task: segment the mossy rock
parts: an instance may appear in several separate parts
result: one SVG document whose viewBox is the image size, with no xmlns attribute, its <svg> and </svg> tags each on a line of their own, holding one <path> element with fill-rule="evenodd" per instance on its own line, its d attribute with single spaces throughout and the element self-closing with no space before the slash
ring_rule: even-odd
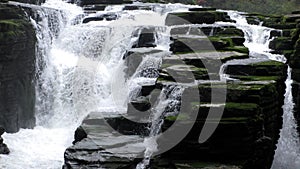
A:
<svg viewBox="0 0 300 169">
<path fill-rule="evenodd" d="M 249 54 L 249 49 L 247 47 L 243 46 L 235 46 L 231 47 L 227 47 L 222 49 L 224 51 L 234 51 L 242 53 Z"/>
<path fill-rule="evenodd" d="M 283 16 L 283 22 L 286 23 L 295 23 L 297 19 L 300 19 L 300 14 L 289 14 L 291 15 L 287 15 Z"/>
<path fill-rule="evenodd" d="M 264 26 L 269 27 L 276 29 L 292 29 L 296 28 L 296 25 L 298 24 L 294 23 L 281 23 L 277 24 L 264 24 Z"/>
<path fill-rule="evenodd" d="M 0 4 L 0 20 L 15 19 L 23 19 L 25 18 L 25 14 L 24 13 L 21 9 L 16 6 L 7 4 Z"/>
<path fill-rule="evenodd" d="M 238 65 L 239 64 L 233 65 L 228 65 L 225 70 L 225 73 L 231 75 L 250 76 L 285 76 L 286 70 L 286 65 L 283 63 L 276 61 L 275 61 L 269 60 L 271 61 L 266 61 L 262 62 L 249 64 L 245 65 L 244 64 Z"/>
<path fill-rule="evenodd" d="M 226 83 L 206 84 L 202 84 L 198 86 L 200 97 L 201 102 L 208 103 L 206 102 L 211 102 L 211 92 L 213 88 L 215 90 L 216 98 L 222 98 L 225 94 L 226 100 L 226 102 L 247 103 L 253 103 L 260 104 L 263 102 L 267 102 L 272 101 L 272 96 L 276 93 L 277 93 L 276 89 L 277 87 L 275 82 L 274 81 L 270 81 L 244 82 L 242 81 L 238 83 L 230 83 L 224 84 Z M 271 100 L 263 100 L 257 97 L 257 96 L 262 96 L 267 97 Z M 213 103 L 215 104 L 219 103 L 215 101 L 217 103 Z"/>
<path fill-rule="evenodd" d="M 217 32 L 216 35 L 217 36 L 237 36 L 244 37 L 244 32 L 241 30 L 237 28 L 233 28 L 229 27 L 230 28 L 223 28 L 223 30 Z"/>
<path fill-rule="evenodd" d="M 290 37 L 278 37 L 276 38 L 272 41 L 270 42 L 269 46 L 271 49 L 278 50 L 293 50 L 294 48 L 294 44 Z"/>
<path fill-rule="evenodd" d="M 169 13 L 167 16 L 166 21 L 166 25 L 170 26 L 174 25 L 193 24 L 212 24 L 216 22 L 217 21 L 231 21 L 227 13 L 215 11 L 196 11 L 194 12 L 187 12 Z"/>
<path fill-rule="evenodd" d="M 174 52 L 172 53 L 180 53 L 184 52 L 184 53 L 188 52 L 203 51 L 207 51 L 220 50 L 230 46 L 230 39 L 222 39 L 217 37 L 201 38 L 200 38 L 196 36 L 193 36 L 189 37 L 181 37 L 173 38 L 173 42 L 170 46 L 170 50 Z"/>
<path fill-rule="evenodd" d="M 173 65 L 167 66 L 169 65 L 163 65 L 164 68 L 161 71 L 161 73 L 159 77 L 162 78 L 172 81 L 180 82 L 184 83 L 188 82 L 192 82 L 195 80 L 206 80 L 209 78 L 208 73 L 206 68 L 200 68 L 190 65 Z"/>
</svg>

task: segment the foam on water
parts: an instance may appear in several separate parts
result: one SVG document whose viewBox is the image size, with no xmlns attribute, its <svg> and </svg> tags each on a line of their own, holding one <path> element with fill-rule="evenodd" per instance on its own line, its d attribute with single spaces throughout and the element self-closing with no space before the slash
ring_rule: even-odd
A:
<svg viewBox="0 0 300 169">
<path fill-rule="evenodd" d="M 38 42 L 37 51 L 36 109 L 37 126 L 33 129 L 22 129 L 17 133 L 11 134 L 5 133 L 3 137 L 11 152 L 9 156 L 0 155 L 0 168 L 7 169 L 58 169 L 62 167 L 64 150 L 71 144 L 75 130 L 87 114 L 93 111 L 99 112 L 112 111 L 122 111 L 126 110 L 128 95 L 131 89 L 130 82 L 126 81 L 124 77 L 124 70 L 125 66 L 122 58 L 125 52 L 129 50 L 137 38 L 132 38 L 132 34 L 141 27 L 154 26 L 158 33 L 156 38 L 157 48 L 164 50 L 168 49 L 169 39 L 164 36 L 169 31 L 164 28 L 164 22 L 167 12 L 182 10 L 187 11 L 188 7 L 180 4 L 154 5 L 154 11 L 121 11 L 124 6 L 120 5 L 106 8 L 104 12 L 116 12 L 120 17 L 115 21 L 91 22 L 87 24 L 79 24 L 84 12 L 78 6 L 66 3 L 60 0 L 49 0 L 40 7 L 35 6 L 37 13 L 42 19 L 38 21 L 31 20 L 36 30 Z M 142 83 L 153 83 L 153 78 L 145 78 L 140 76 L 136 76 L 129 81 L 139 81 Z M 160 62 L 156 60 L 147 59 L 143 62 L 154 63 L 156 67 Z M 22 5 L 32 7 L 29 4 Z"/>
</svg>

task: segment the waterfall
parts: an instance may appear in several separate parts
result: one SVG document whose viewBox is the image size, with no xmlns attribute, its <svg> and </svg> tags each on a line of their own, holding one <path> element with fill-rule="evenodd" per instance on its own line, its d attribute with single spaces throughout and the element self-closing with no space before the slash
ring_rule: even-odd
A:
<svg viewBox="0 0 300 169">
<path fill-rule="evenodd" d="M 243 31 L 245 35 L 245 41 L 244 45 L 249 49 L 249 53 L 251 57 L 256 58 L 265 58 L 285 63 L 287 59 L 283 56 L 278 54 L 274 54 L 270 53 L 272 49 L 269 49 L 269 42 L 273 40 L 270 36 L 271 31 L 275 29 L 266 27 L 259 25 L 252 25 L 247 23 L 247 20 L 245 16 L 243 16 L 243 13 L 239 12 L 231 11 L 227 11 L 228 15 L 234 20 L 238 22 L 234 25 Z"/>
<path fill-rule="evenodd" d="M 144 157 L 143 161 L 139 163 L 136 167 L 136 169 L 145 169 L 150 163 L 151 157 L 153 153 L 157 151 L 157 144 L 155 138 L 161 131 L 161 126 L 163 125 L 164 119 L 167 115 L 178 115 L 180 110 L 181 98 L 184 88 L 181 86 L 175 86 L 171 85 L 169 86 L 165 86 L 161 92 L 161 93 L 157 101 L 155 106 L 151 109 L 151 120 L 150 132 L 149 137 L 145 138 L 144 143 L 146 145 L 146 149 L 144 153 Z"/>
<path fill-rule="evenodd" d="M 286 86 L 286 90 L 283 108 L 283 124 L 282 128 L 280 132 L 280 138 L 278 142 L 272 166 L 271 169 L 293 169 L 300 168 L 300 152 L 299 148 L 300 144 L 299 142 L 299 138 L 296 127 L 297 127 L 293 114 L 293 107 L 294 105 L 292 97 L 292 88 L 291 69 L 292 68 L 288 67 L 287 81 L 285 82 Z M 250 57 L 257 59 L 263 58 L 267 57 L 268 59 L 273 60 L 279 61 L 285 63 L 287 59 L 282 55 L 269 53 L 272 51 L 269 48 L 269 42 L 273 39 L 270 36 L 270 32 L 274 29 L 269 28 L 259 25 L 251 25 L 247 23 L 246 17 L 242 13 L 234 11 L 227 11 L 229 15 L 232 19 L 236 21 L 236 27 L 241 29 L 245 33 L 245 37 L 246 41 L 244 45 L 249 48 L 250 53 Z"/>
<path fill-rule="evenodd" d="M 38 42 L 36 59 L 36 115 L 37 123 L 35 129 L 21 129 L 18 133 L 2 135 L 11 152 L 8 156 L 0 155 L 0 168 L 7 169 L 38 169 L 42 168 L 55 169 L 61 168 L 65 149 L 71 145 L 75 129 L 78 127 L 87 114 L 93 111 L 101 112 L 110 111 L 127 110 L 128 94 L 135 90 L 136 82 L 143 78 L 145 83 L 153 83 L 156 76 L 142 70 L 150 65 L 156 70 L 160 64 L 162 57 L 167 55 L 169 47 L 169 29 L 164 26 L 165 18 L 169 11 L 187 11 L 189 6 L 178 4 L 168 4 L 164 5 L 152 4 L 153 11 L 123 11 L 124 5 L 109 6 L 101 13 L 110 12 L 117 13 L 118 19 L 114 21 L 91 22 L 84 24 L 80 23 L 85 15 L 81 7 L 58 0 L 49 0 L 40 7 L 20 3 L 16 4 L 34 8 L 39 20 L 30 19 L 35 28 Z M 137 38 L 133 37 L 134 32 L 138 29 L 149 26 L 154 27 L 157 35 L 155 39 L 156 45 L 155 50 L 163 50 L 155 57 L 148 56 L 143 59 L 138 72 L 129 79 L 125 79 L 124 71 L 125 67 L 123 57 L 125 53 L 131 49 Z"/>
<path fill-rule="evenodd" d="M 272 165 L 272 169 L 295 169 L 300 167 L 300 152 L 299 145 L 300 145 L 298 132 L 297 131 L 297 126 L 293 113 L 294 104 L 293 103 L 292 92 L 292 88 L 291 83 L 292 85 L 291 73 L 291 69 L 289 66 L 288 71 L 288 77 L 285 83 L 286 83 L 286 90 L 284 103 L 283 108 L 284 112 L 283 117 L 283 126 L 280 132 L 280 138 L 278 141 L 277 148 L 275 153 L 274 160 Z"/>
</svg>

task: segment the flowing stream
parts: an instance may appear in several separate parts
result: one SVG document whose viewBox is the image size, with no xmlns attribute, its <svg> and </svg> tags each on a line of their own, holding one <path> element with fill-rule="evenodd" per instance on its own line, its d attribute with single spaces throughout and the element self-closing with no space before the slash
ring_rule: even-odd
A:
<svg viewBox="0 0 300 169">
<path fill-rule="evenodd" d="M 11 134 L 5 133 L 3 137 L 11 152 L 8 156 L 0 155 L 0 169 L 58 169 L 62 167 L 64 151 L 72 143 L 74 132 L 86 115 L 92 111 L 104 112 L 109 111 L 125 111 L 130 93 L 137 88 L 137 81 L 147 83 L 153 83 L 153 77 L 147 78 L 149 75 L 142 76 L 137 73 L 129 80 L 125 80 L 124 71 L 125 67 L 123 57 L 126 52 L 131 49 L 137 38 L 133 36 L 138 30 L 144 27 L 154 27 L 157 33 L 156 40 L 157 49 L 167 51 L 169 47 L 169 37 L 164 35 L 169 31 L 164 26 L 166 14 L 171 11 L 181 10 L 186 11 L 188 6 L 178 4 L 168 5 L 153 5 L 153 11 L 142 10 L 138 11 L 122 11 L 124 6 L 120 5 L 112 6 L 107 6 L 105 10 L 92 15 L 107 13 L 114 13 L 118 15 L 118 19 L 114 21 L 89 22 L 85 24 L 81 24 L 84 14 L 82 8 L 64 2 L 60 0 L 48 0 L 42 7 L 32 6 L 28 4 L 17 4 L 32 7 L 42 20 L 36 21 L 32 18 L 32 23 L 35 27 L 38 41 L 37 48 L 37 54 L 36 109 L 37 126 L 33 129 L 22 129 L 17 133 Z M 155 58 L 145 58 L 140 67 L 148 67 L 149 63 L 155 67 L 159 66 L 162 55 Z"/>
<path fill-rule="evenodd" d="M 288 67 L 288 71 L 286 82 L 286 89 L 284 102 L 283 109 L 283 128 L 281 129 L 280 136 L 275 154 L 273 163 L 271 169 L 296 169 L 300 168 L 300 148 L 299 136 L 296 128 L 297 126 L 293 113 L 293 107 L 294 105 L 292 97 L 292 88 L 291 69 L 292 68 Z M 228 11 L 228 13 L 232 19 L 236 21 L 236 27 L 244 31 L 245 35 L 246 41 L 244 45 L 249 48 L 250 56 L 254 58 L 262 58 L 266 57 L 269 59 L 279 61 L 285 63 L 287 59 L 282 55 L 274 54 L 270 53 L 271 51 L 269 48 L 269 43 L 272 39 L 270 38 L 270 34 L 273 29 L 269 28 L 259 25 L 252 25 L 248 24 L 245 16 L 241 13 L 233 11 Z"/>
<path fill-rule="evenodd" d="M 58 169 L 62 167 L 64 150 L 69 146 L 73 140 L 74 131 L 89 112 L 94 111 L 126 111 L 128 100 L 134 98 L 137 90 L 142 83 L 154 83 L 156 77 L 155 72 L 145 73 L 144 68 L 149 66 L 155 69 L 161 64 L 161 59 L 169 50 L 169 42 L 170 29 L 164 25 L 166 14 L 172 11 L 185 11 L 191 6 L 176 4 L 159 5 L 152 4 L 152 10 L 126 11 L 122 10 L 124 6 L 120 5 L 106 7 L 105 11 L 94 14 L 113 13 L 117 14 L 118 19 L 114 21 L 89 22 L 85 24 L 80 24 L 84 16 L 82 8 L 64 2 L 60 0 L 49 0 L 36 11 L 42 19 L 38 21 L 32 20 L 33 25 L 35 26 L 38 40 L 37 51 L 36 113 L 37 125 L 34 129 L 21 129 L 18 133 L 10 134 L 5 133 L 3 137 L 11 152 L 8 156 L 0 155 L 0 169 Z M 293 169 L 300 168 L 300 154 L 297 150 L 299 143 L 292 112 L 293 105 L 291 93 L 291 81 L 289 68 L 285 98 L 284 113 L 284 122 L 272 169 Z M 260 26 L 247 24 L 245 17 L 240 13 L 232 11 L 228 11 L 231 18 L 238 23 L 225 23 L 234 25 L 243 30 L 246 36 L 245 46 L 249 48 L 252 59 L 270 59 L 284 62 L 287 60 L 281 55 L 271 54 L 268 45 L 270 41 L 270 33 L 272 29 Z M 155 40 L 156 48 L 166 53 L 161 53 L 154 57 L 144 57 L 138 69 L 131 78 L 126 79 L 124 73 L 125 66 L 123 56 L 136 43 L 137 38 L 133 35 L 144 27 L 154 27 L 157 35 Z M 153 135 L 159 133 L 161 120 L 166 108 L 174 103 L 178 104 L 178 98 L 182 93 L 183 89 L 169 86 L 161 92 L 172 92 L 168 97 L 162 94 L 156 106 L 158 112 L 154 113 L 152 126 L 156 126 L 149 131 Z M 145 159 L 136 167 L 139 169 L 146 168 L 152 153 L 155 149 L 155 141 L 152 140 L 145 154 Z"/>
</svg>

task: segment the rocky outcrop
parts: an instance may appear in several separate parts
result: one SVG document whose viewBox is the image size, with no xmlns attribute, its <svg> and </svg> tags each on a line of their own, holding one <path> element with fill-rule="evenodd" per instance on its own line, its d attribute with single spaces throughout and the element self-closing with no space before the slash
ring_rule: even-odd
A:
<svg viewBox="0 0 300 169">
<path fill-rule="evenodd" d="M 176 12 L 168 14 L 166 20 L 166 25 L 169 26 L 175 25 L 190 24 L 201 24 L 205 23 L 207 24 L 211 24 L 217 21 L 232 21 L 226 13 L 213 10 L 210 7 L 209 10 L 205 11 L 198 11 L 194 10 L 189 12 L 180 12 L 176 13 Z"/>
<path fill-rule="evenodd" d="M 292 88 L 293 97 L 295 105 L 294 108 L 294 113 L 299 125 L 300 123 L 300 65 L 300 61 L 299 63 L 300 57 L 300 18 L 299 11 L 295 11 L 290 14 L 282 16 L 275 16 L 255 15 L 249 16 L 250 22 L 253 18 L 259 21 L 264 21 L 263 24 L 273 28 L 278 28 L 282 31 L 273 31 L 272 35 L 276 37 L 270 44 L 270 48 L 272 48 L 275 53 L 284 54 L 288 61 L 289 66 L 292 68 L 292 77 L 293 81 Z"/>
<path fill-rule="evenodd" d="M 124 168 L 129 169 L 134 168 L 140 162 L 146 149 L 143 145 L 143 138 L 151 133 L 148 128 L 153 123 L 149 119 L 149 114 L 154 111 L 153 107 L 157 99 L 163 91 L 169 98 L 171 94 L 167 87 L 180 86 L 185 87 L 181 98 L 175 98 L 181 100 L 185 95 L 188 100 L 177 104 L 173 107 L 167 106 L 163 111 L 161 133 L 168 131 L 172 133 L 178 133 L 171 127 L 176 123 L 178 129 L 191 124 L 192 128 L 182 140 L 174 147 L 162 154 L 151 158 L 149 168 L 168 169 L 193 168 L 208 168 L 215 169 L 219 168 L 238 169 L 269 169 L 272 163 L 282 123 L 283 105 L 287 68 L 286 64 L 266 59 L 258 60 L 249 58 L 248 50 L 243 44 L 244 40 L 244 32 L 232 26 L 220 25 L 208 25 L 217 21 L 232 22 L 225 12 L 218 12 L 211 8 L 205 9 L 192 8 L 190 13 L 170 13 L 166 21 L 166 25 L 182 25 L 178 27 L 172 27 L 170 31 L 171 41 L 170 48 L 172 54 L 151 48 L 155 33 L 150 30 L 144 30 L 150 33 L 138 37 L 137 43 L 132 50 L 127 52 L 124 57 L 127 68 L 125 70 L 126 78 L 130 78 L 139 70 L 139 66 L 145 57 L 163 55 L 160 67 L 154 67 L 144 68 L 143 71 L 151 72 L 148 78 L 158 78 L 153 84 L 141 84 L 141 88 L 128 105 L 127 112 L 91 112 L 75 133 L 74 145 L 68 148 L 65 153 L 65 169 L 82 168 Z M 203 143 L 199 142 L 199 137 L 205 123 L 209 125 L 218 123 L 217 129 L 208 140 Z M 217 114 L 223 114 L 219 122 L 216 118 L 207 115 L 211 109 Z M 163 137 L 158 140 L 168 143 L 174 142 L 173 138 Z M 183 25 L 187 23 L 199 24 L 207 23 L 203 26 Z M 183 113 L 175 113 L 181 106 Z M 199 98 L 192 97 L 196 91 Z M 191 120 L 193 115 L 197 117 L 195 121 Z M 228 80 L 224 82 L 225 73 Z M 141 73 L 142 77 L 147 78 L 147 76 Z M 212 100 L 212 90 L 215 95 Z M 187 115 L 185 111 L 193 112 Z M 221 97 L 227 98 L 222 102 Z M 159 145 L 158 149 L 164 148 Z M 224 74 L 220 75 L 221 70 Z"/>
<path fill-rule="evenodd" d="M 9 154 L 10 151 L 9 150 L 6 144 L 4 144 L 3 139 L 1 136 L 5 131 L 4 128 L 0 127 L 0 154 Z"/>
<path fill-rule="evenodd" d="M 21 128 L 32 128 L 35 124 L 34 108 L 35 100 L 35 88 L 34 84 L 35 66 L 35 45 L 36 39 L 34 30 L 29 19 L 25 14 L 23 10 L 13 5 L 1 4 L 0 7 L 0 60 L 0 125 L 8 132 L 16 132 Z"/>
</svg>

